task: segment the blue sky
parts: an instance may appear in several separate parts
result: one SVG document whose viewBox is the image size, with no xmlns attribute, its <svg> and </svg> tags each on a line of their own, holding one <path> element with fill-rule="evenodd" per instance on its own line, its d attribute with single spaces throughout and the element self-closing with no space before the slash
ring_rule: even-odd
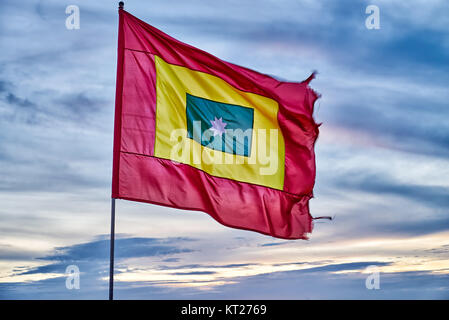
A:
<svg viewBox="0 0 449 320">
<path fill-rule="evenodd" d="M 335 215 L 334 221 L 317 221 L 309 241 L 287 241 L 221 226 L 205 214 L 124 201 L 117 201 L 116 298 L 187 299 L 203 298 L 264 299 L 399 299 L 449 299 L 449 21 L 447 1 L 302 1 L 298 0 L 228 1 L 134 1 L 125 2 L 125 10 L 175 37 L 234 63 L 293 81 L 302 81 L 315 69 L 320 73 L 310 85 L 323 96 L 316 102 L 315 119 L 323 124 L 316 146 L 317 170 L 315 197 L 310 203 L 312 216 Z M 0 15 L 0 201 L 0 299 L 107 299 L 109 215 L 117 35 L 117 1 L 13 1 L 5 0 Z M 380 30 L 369 30 L 365 27 L 366 7 L 372 3 L 380 8 Z M 80 30 L 67 30 L 65 9 L 68 5 L 78 5 L 80 9 Z M 67 290 L 65 271 L 68 265 L 78 265 L 80 273 L 80 290 Z M 375 265 L 380 273 L 380 290 L 368 290 L 365 286 L 367 267 Z"/>
</svg>

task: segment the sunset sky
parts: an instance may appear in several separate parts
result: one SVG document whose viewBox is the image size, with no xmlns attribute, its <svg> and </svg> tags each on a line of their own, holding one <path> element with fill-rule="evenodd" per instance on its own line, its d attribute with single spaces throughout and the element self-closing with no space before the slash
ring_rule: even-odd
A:
<svg viewBox="0 0 449 320">
<path fill-rule="evenodd" d="M 186 211 L 117 199 L 115 299 L 449 299 L 449 14 L 449 2 L 441 0 L 411 1 L 223 0 L 219 1 L 127 0 L 125 10 L 176 38 L 209 52 L 224 60 L 290 81 L 303 81 L 315 69 L 319 73 L 310 86 L 323 96 L 315 104 L 315 121 L 322 123 L 316 147 L 317 173 L 314 198 L 309 202 L 312 216 L 333 216 L 334 220 L 317 220 L 309 240 L 282 240 L 252 232 L 224 227 L 204 213 Z M 3 0 L 0 12 L 0 260 L 0 299 L 107 299 L 108 293 L 110 206 L 118 18 L 116 1 L 24 1 Z M 80 10 L 80 29 L 68 30 L 65 26 L 67 5 L 77 5 Z M 380 8 L 380 29 L 367 29 L 365 8 L 372 4 Z M 66 288 L 66 268 L 69 264 L 79 266 L 80 290 Z M 368 290 L 365 285 L 369 266 L 376 266 L 380 274 L 380 290 Z"/>
</svg>

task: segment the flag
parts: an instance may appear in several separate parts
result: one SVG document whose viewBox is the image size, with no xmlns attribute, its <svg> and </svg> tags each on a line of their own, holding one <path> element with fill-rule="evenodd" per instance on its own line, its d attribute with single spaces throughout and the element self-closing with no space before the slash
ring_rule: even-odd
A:
<svg viewBox="0 0 449 320">
<path fill-rule="evenodd" d="M 312 218 L 309 211 L 309 200 L 312 196 L 315 179 L 315 162 L 314 145 L 318 135 L 318 126 L 312 117 L 315 100 L 319 97 L 308 85 L 313 76 L 302 82 L 284 82 L 267 75 L 221 60 L 208 53 L 177 40 L 133 16 L 124 10 L 119 10 L 118 60 L 114 136 L 112 198 L 144 202 L 181 209 L 203 211 L 225 226 L 254 231 L 280 238 L 291 239 L 305 239 L 312 230 Z"/>
</svg>

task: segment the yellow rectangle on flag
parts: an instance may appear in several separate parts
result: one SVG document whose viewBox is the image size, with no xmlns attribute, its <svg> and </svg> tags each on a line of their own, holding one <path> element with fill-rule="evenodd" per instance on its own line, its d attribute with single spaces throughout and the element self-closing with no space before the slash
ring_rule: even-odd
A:
<svg viewBox="0 0 449 320">
<path fill-rule="evenodd" d="M 220 78 L 206 73 L 167 63 L 156 55 L 155 60 L 157 78 L 156 85 L 157 98 L 156 107 L 156 127 L 154 156 L 160 158 L 167 159 L 192 166 L 214 176 L 250 183 L 282 190 L 284 182 L 284 169 L 285 147 L 284 140 L 277 120 L 278 104 L 275 100 L 256 94 L 239 90 Z M 188 136 L 186 109 L 188 95 L 216 102 L 223 106 L 229 105 L 253 109 L 253 127 L 249 137 L 251 153 L 247 156 L 211 149 Z M 210 119 L 212 128 L 217 118 Z"/>
</svg>

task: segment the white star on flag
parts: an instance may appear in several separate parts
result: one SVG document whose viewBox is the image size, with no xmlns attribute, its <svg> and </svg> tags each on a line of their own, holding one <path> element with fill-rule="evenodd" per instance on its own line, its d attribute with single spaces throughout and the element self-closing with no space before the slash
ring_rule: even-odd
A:
<svg viewBox="0 0 449 320">
<path fill-rule="evenodd" d="M 221 137 L 224 132 L 225 134 L 225 128 L 227 124 L 222 121 L 222 117 L 221 116 L 218 120 L 215 116 L 215 120 L 210 120 L 212 127 L 209 129 L 213 131 L 214 136 L 220 135 L 219 136 Z"/>
</svg>

